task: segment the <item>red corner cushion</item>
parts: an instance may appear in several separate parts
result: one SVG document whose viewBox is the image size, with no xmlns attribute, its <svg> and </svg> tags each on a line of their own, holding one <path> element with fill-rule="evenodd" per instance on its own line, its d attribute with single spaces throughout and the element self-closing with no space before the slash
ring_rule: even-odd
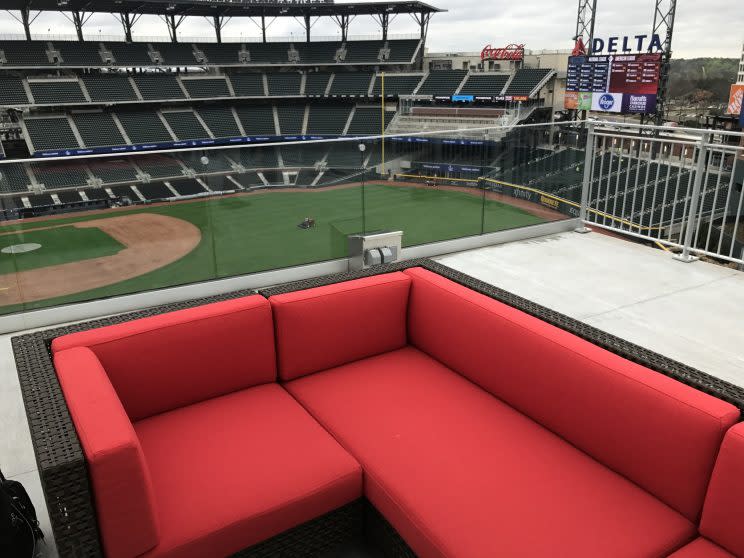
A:
<svg viewBox="0 0 744 558">
<path fill-rule="evenodd" d="M 287 380 L 399 348 L 406 344 L 406 312 L 410 282 L 410 278 L 403 273 L 397 272 L 271 297 L 276 332 L 279 375 L 281 379 Z"/>
<path fill-rule="evenodd" d="M 638 484 L 696 523 L 699 519 L 708 482 L 723 434 L 739 418 L 739 411 L 733 406 L 625 359 L 542 321 L 423 269 L 411 269 L 406 271 L 413 279 L 409 308 L 409 339 L 411 343 L 575 445 L 604 464 Z"/>
<path fill-rule="evenodd" d="M 252 386 L 276 380 L 272 316 L 268 302 L 260 295 L 243 298 L 160 315 L 121 324 L 64 336 L 54 340 L 52 346 L 54 352 L 77 346 L 88 346 L 97 354 L 128 414 L 133 421 Z"/>
<path fill-rule="evenodd" d="M 144 557 L 201 558 L 208 556 L 227 556 L 353 501 L 361 496 L 361 471 L 357 462 L 288 394 L 275 383 L 235 393 L 140 421 L 135 426 L 152 476 L 160 528 L 160 544 Z"/>
<path fill-rule="evenodd" d="M 711 480 L 706 498 L 700 530 L 701 534 L 733 553 L 744 557 L 744 500 L 744 422 L 730 429 L 724 438 Z"/>
<path fill-rule="evenodd" d="M 595 557 L 662 556 L 693 539 L 695 526 L 657 499 L 418 350 L 409 347 L 292 381 L 285 387 L 361 462 L 365 476 L 365 493 L 421 558 L 449 557 L 490 558 L 498 556 L 541 557 L 550 556 Z"/>
<path fill-rule="evenodd" d="M 736 558 L 736 557 L 710 541 L 702 537 L 696 539 L 692 542 L 669 556 L 669 558 Z"/>
<path fill-rule="evenodd" d="M 57 374 L 88 465 L 104 549 L 108 558 L 128 558 L 139 555 L 155 546 L 158 540 L 158 526 L 156 521 L 151 480 L 137 436 L 106 374 L 95 355 L 89 349 L 80 347 L 56 353 L 54 359 Z"/>
</svg>

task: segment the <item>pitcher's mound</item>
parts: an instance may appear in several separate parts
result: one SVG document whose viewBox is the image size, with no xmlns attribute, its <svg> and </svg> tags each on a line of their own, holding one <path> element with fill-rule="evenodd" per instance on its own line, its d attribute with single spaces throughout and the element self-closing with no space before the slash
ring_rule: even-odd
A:
<svg viewBox="0 0 744 558">
<path fill-rule="evenodd" d="M 26 243 L 22 244 L 19 244 L 6 247 L 0 250 L 4 254 L 20 254 L 34 251 L 40 249 L 43 245 L 36 243 Z"/>
</svg>

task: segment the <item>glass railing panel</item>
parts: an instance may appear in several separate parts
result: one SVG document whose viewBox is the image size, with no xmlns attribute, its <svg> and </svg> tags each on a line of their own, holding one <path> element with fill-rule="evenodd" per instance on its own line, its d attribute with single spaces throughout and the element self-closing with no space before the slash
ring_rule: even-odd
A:
<svg viewBox="0 0 744 558">
<path fill-rule="evenodd" d="M 45 161 L 25 163 L 31 183 L 27 189 L 7 198 L 14 214 L 0 226 L 1 243 L 14 254 L 0 253 L 0 283 L 5 290 L 0 292 L 0 314 L 100 299 L 209 280 L 215 277 L 214 256 L 212 252 L 210 216 L 204 202 L 197 196 L 182 196 L 176 188 L 195 179 L 187 177 L 188 169 L 182 161 L 165 154 L 122 158 L 79 158 L 63 162 Z"/>
<path fill-rule="evenodd" d="M 206 185 L 215 195 L 207 202 L 213 229 L 216 273 L 221 278 L 342 258 L 348 254 L 347 235 L 359 233 L 361 226 L 361 199 L 358 186 L 359 167 L 353 152 L 351 162 L 344 150 L 348 143 L 323 141 L 317 142 L 308 141 L 268 146 L 255 145 L 221 152 L 217 151 L 205 152 L 206 157 L 227 157 L 238 164 L 228 175 L 212 174 L 203 178 Z"/>
<path fill-rule="evenodd" d="M 545 124 L 526 126 L 512 129 L 497 142 L 489 145 L 481 185 L 484 190 L 484 232 L 494 232 L 524 226 L 534 225 L 578 216 L 585 158 L 585 132 L 580 125 L 568 124 Z"/>
</svg>

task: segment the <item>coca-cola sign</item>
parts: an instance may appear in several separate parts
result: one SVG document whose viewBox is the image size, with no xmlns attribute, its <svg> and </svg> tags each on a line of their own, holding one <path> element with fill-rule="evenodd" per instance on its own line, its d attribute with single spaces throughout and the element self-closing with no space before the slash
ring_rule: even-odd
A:
<svg viewBox="0 0 744 558">
<path fill-rule="evenodd" d="M 481 61 L 492 60 L 502 60 L 521 61 L 524 57 L 524 44 L 509 44 L 508 46 L 500 48 L 494 48 L 489 44 L 482 50 L 481 57 Z"/>
</svg>

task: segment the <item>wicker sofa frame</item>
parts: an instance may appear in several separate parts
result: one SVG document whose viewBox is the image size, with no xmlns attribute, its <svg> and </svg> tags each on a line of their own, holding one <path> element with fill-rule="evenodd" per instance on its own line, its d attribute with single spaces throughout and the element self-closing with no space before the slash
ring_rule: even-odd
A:
<svg viewBox="0 0 744 558">
<path fill-rule="evenodd" d="M 57 548 L 61 557 L 99 557 L 102 551 L 85 459 L 53 366 L 50 349 L 51 341 L 60 336 L 164 313 L 254 294 L 256 291 L 246 290 L 217 296 L 161 306 L 139 311 L 15 337 L 12 344 L 34 449 Z M 342 273 L 275 286 L 257 291 L 260 295 L 267 297 L 420 266 L 473 290 L 523 311 L 632 361 L 643 365 L 732 404 L 744 411 L 744 389 L 656 353 L 428 259 L 416 259 L 376 267 L 365 271 Z M 416 556 L 393 528 L 368 502 L 360 500 L 299 526 L 237 554 L 240 558 L 260 558 L 272 556 L 323 556 L 351 539 L 364 537 L 392 558 L 408 558 Z"/>
</svg>

